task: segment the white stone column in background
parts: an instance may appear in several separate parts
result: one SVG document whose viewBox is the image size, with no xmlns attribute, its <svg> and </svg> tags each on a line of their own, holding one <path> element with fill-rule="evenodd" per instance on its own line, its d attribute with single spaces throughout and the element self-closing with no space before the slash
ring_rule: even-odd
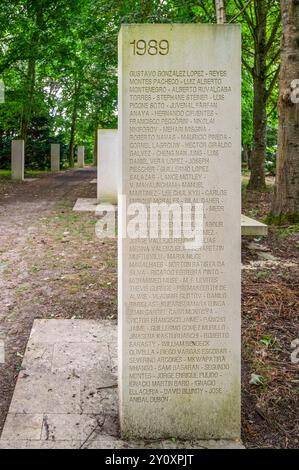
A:
<svg viewBox="0 0 299 470">
<path fill-rule="evenodd" d="M 12 140 L 11 149 L 11 161 L 12 179 L 21 181 L 24 180 L 24 165 L 25 161 L 24 150 L 24 140 Z"/>
<path fill-rule="evenodd" d="M 51 171 L 54 172 L 59 172 L 60 170 L 60 144 L 51 144 Z"/>
<path fill-rule="evenodd" d="M 83 146 L 78 146 L 78 166 L 79 168 L 83 168 L 84 167 L 85 159 L 85 147 Z"/>
<path fill-rule="evenodd" d="M 120 169 L 119 166 L 120 162 L 118 144 L 118 129 L 98 129 L 98 143 L 97 147 L 98 151 L 97 172 L 97 199 L 99 203 L 108 202 L 113 204 L 117 204 Z"/>
</svg>

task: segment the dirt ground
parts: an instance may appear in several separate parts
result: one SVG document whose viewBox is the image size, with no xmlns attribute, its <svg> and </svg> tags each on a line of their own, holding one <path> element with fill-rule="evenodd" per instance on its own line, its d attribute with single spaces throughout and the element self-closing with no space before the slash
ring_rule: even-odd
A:
<svg viewBox="0 0 299 470">
<path fill-rule="evenodd" d="M 6 353 L 6 362 L 0 366 L 0 432 L 5 419 L 34 318 L 106 318 L 115 319 L 117 314 L 116 242 L 96 239 L 94 232 L 96 218 L 90 213 L 73 213 L 72 208 L 78 197 L 95 197 L 96 185 L 89 183 L 96 175 L 95 168 L 86 168 L 42 177 L 33 182 L 15 183 L 0 179 L 0 339 L 5 339 Z M 243 346 L 242 401 L 242 436 L 245 447 L 286 448 L 299 448 L 299 365 L 291 362 L 292 342 L 299 337 L 299 240 L 298 227 L 276 229 L 271 227 L 267 239 L 243 239 L 242 304 L 242 342 Z M 243 213 L 261 220 L 269 210 L 270 193 L 260 195 L 245 192 Z"/>
<path fill-rule="evenodd" d="M 243 269 L 242 274 L 242 393 L 242 434 L 245 447 L 258 448 L 299 448 L 299 364 L 292 361 L 291 355 L 299 360 L 299 224 L 292 226 L 278 227 L 270 226 L 268 237 L 261 239 L 242 238 Z M 268 192 L 262 194 L 245 191 L 243 197 L 243 213 L 262 221 L 270 211 L 273 186 L 269 183 Z M 297 354 L 291 343 L 297 340 Z"/>
</svg>

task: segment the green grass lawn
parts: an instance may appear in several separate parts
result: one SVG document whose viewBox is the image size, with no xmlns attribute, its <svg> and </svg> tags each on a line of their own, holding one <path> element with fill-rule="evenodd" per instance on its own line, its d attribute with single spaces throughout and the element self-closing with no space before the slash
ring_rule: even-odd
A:
<svg viewBox="0 0 299 470">
<path fill-rule="evenodd" d="M 9 170 L 1 170 L 0 168 L 0 178 L 10 178 L 11 176 L 11 171 Z"/>
<path fill-rule="evenodd" d="M 25 176 L 33 178 L 34 177 L 36 177 L 50 173 L 50 171 L 48 170 L 25 170 Z M 11 170 L 6 170 L 0 169 L 0 178 L 5 179 L 10 179 L 11 177 Z"/>
</svg>

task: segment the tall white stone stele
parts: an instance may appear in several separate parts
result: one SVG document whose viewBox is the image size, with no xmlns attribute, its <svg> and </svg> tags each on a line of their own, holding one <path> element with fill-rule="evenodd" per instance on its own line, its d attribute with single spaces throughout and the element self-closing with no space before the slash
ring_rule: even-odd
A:
<svg viewBox="0 0 299 470">
<path fill-rule="evenodd" d="M 119 114 L 120 150 L 122 154 L 122 172 L 120 193 L 126 196 L 126 206 L 122 197 L 119 202 L 119 375 L 121 429 L 123 438 L 158 438 L 171 437 L 185 439 L 240 438 L 240 150 L 240 87 L 241 34 L 238 25 L 170 25 L 126 25 L 121 28 L 119 39 Z M 135 231 L 144 237 L 144 220 L 150 212 L 131 215 L 125 208 L 136 202 L 146 204 L 147 210 L 150 203 L 202 203 L 204 215 L 202 248 L 186 250 L 185 239 L 130 238 L 124 234 L 135 225 Z"/>
<path fill-rule="evenodd" d="M 25 160 L 24 153 L 24 140 L 12 140 L 11 147 L 11 161 L 12 179 L 21 181 L 24 180 L 24 164 Z"/>
<path fill-rule="evenodd" d="M 83 168 L 85 163 L 85 147 L 83 146 L 78 146 L 78 166 L 79 168 Z"/>
<path fill-rule="evenodd" d="M 60 170 L 60 144 L 51 144 L 51 171 L 54 172 L 59 172 Z"/>
<path fill-rule="evenodd" d="M 98 151 L 97 160 L 97 199 L 100 203 L 104 202 L 113 204 L 117 204 L 119 180 L 120 171 L 119 167 L 120 163 L 118 143 L 118 129 L 98 129 L 98 143 L 97 147 Z"/>
</svg>

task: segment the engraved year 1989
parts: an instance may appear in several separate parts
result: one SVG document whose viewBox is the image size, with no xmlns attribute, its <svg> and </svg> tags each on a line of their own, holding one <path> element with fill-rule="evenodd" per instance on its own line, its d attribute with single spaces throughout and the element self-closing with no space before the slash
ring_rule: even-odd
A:
<svg viewBox="0 0 299 470">
<path fill-rule="evenodd" d="M 142 40 L 144 39 L 138 39 L 140 40 L 135 40 L 129 43 L 132 45 L 132 49 L 133 55 L 146 55 L 144 54 L 155 55 L 159 54 L 162 55 L 167 55 L 169 52 L 169 44 L 168 40 L 164 39 L 163 39 L 159 41 L 152 39 L 148 41 Z"/>
</svg>

